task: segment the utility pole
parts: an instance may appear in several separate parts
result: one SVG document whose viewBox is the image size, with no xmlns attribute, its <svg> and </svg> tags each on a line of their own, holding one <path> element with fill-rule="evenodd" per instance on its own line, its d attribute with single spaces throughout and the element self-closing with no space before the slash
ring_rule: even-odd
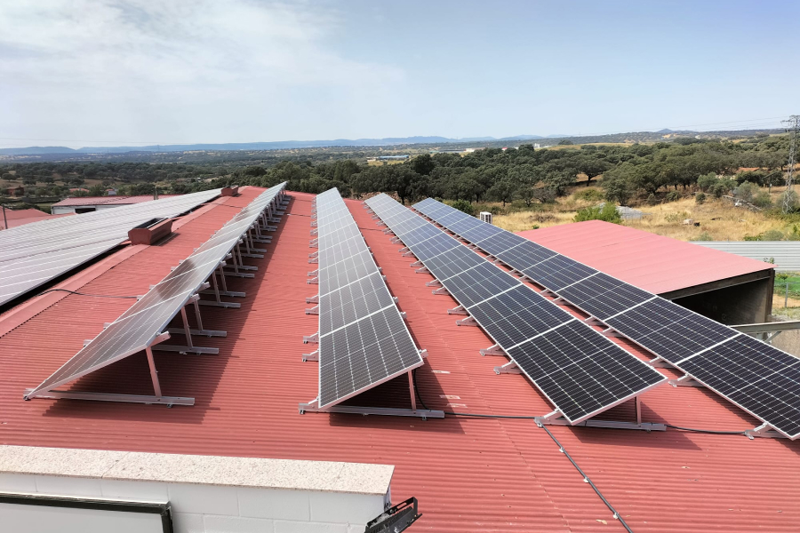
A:
<svg viewBox="0 0 800 533">
<path fill-rule="evenodd" d="M 800 130 L 800 115 L 791 115 L 788 120 L 782 121 L 787 124 L 787 129 L 790 133 L 790 141 L 788 165 L 788 173 L 786 179 L 786 190 L 784 194 L 783 209 L 783 213 L 789 213 L 794 207 L 793 176 L 796 158 L 796 149 L 798 133 Z"/>
<path fill-rule="evenodd" d="M 8 229 L 8 224 L 6 214 L 6 210 L 5 205 L 2 205 L 3 218 L 4 222 L 4 229 Z"/>
</svg>

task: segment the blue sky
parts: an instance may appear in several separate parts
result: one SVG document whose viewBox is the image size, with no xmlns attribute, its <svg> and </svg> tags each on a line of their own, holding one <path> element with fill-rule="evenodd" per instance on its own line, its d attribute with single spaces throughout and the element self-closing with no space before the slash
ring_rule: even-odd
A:
<svg viewBox="0 0 800 533">
<path fill-rule="evenodd" d="M 800 2 L 678 2 L 502 2 L 387 2 L 354 0 L 281 3 L 251 0 L 41 0 L 0 2 L 0 146 L 232 142 L 437 135 L 453 137 L 607 133 L 665 128 L 738 129 L 749 126 L 780 127 L 780 118 L 800 111 L 797 28 Z"/>
</svg>

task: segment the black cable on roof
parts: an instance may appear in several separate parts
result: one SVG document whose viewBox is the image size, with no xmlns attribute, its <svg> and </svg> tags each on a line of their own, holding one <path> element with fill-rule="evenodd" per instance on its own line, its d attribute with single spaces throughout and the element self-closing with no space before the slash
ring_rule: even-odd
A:
<svg viewBox="0 0 800 533">
<path fill-rule="evenodd" d="M 66 292 L 72 294 L 84 296 L 104 298 L 109 298 L 132 299 L 138 299 L 138 296 L 122 296 L 106 295 L 90 294 L 73 291 L 65 289 L 57 289 L 50 289 L 36 295 L 37 297 L 52 292 Z"/>
<path fill-rule="evenodd" d="M 747 435 L 746 431 L 726 431 L 712 430 L 689 428 L 669 424 L 665 424 L 665 426 L 675 429 L 683 431 L 699 433 L 711 434 L 730 435 Z"/>
<path fill-rule="evenodd" d="M 614 518 L 619 520 L 628 533 L 634 533 L 622 517 L 600 491 L 591 480 L 583 471 L 565 449 L 545 425 L 541 423 L 537 423 L 537 426 L 545 430 L 554 442 L 559 446 L 560 452 L 564 454 L 576 469 L 583 477 L 585 482 L 589 484 L 595 492 L 612 513 Z"/>
</svg>

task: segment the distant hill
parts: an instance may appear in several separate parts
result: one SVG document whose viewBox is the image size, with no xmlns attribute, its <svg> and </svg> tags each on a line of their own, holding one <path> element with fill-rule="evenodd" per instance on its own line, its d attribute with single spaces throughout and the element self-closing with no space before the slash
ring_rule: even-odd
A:
<svg viewBox="0 0 800 533">
<path fill-rule="evenodd" d="M 678 137 L 694 137 L 704 139 L 736 138 L 761 134 L 778 133 L 783 130 L 753 130 L 700 132 L 663 129 L 656 132 L 633 132 L 586 136 L 576 136 L 557 134 L 544 136 L 534 135 L 522 135 L 500 138 L 489 137 L 451 138 L 436 136 L 422 136 L 374 139 L 370 138 L 300 141 L 285 141 L 242 143 L 221 143 L 169 145 L 98 147 L 86 147 L 75 149 L 64 147 L 33 147 L 0 149 L 0 157 L 11 158 L 37 157 L 52 160 L 61 158 L 72 159 L 90 159 L 125 155 L 129 157 L 158 153 L 246 151 L 250 152 L 304 149 L 391 147 L 399 149 L 434 147 L 450 145 L 454 148 L 503 146 L 516 142 L 537 141 L 544 146 L 556 145 L 560 139 L 570 139 L 574 144 L 597 143 L 618 143 L 671 141 Z"/>
<path fill-rule="evenodd" d="M 36 147 L 0 149 L 0 155 L 78 154 L 103 154 L 137 152 L 175 152 L 219 150 L 224 151 L 249 150 L 276 150 L 331 147 L 386 146 L 418 144 L 434 144 L 493 141 L 498 140 L 492 137 L 481 137 L 457 139 L 435 136 L 417 136 L 402 138 L 313 140 L 309 141 L 289 141 L 238 143 L 171 145 L 156 145 L 136 147 L 132 146 L 100 147 L 86 147 L 75 149 L 64 147 Z"/>
<path fill-rule="evenodd" d="M 69 154 L 78 153 L 76 150 L 65 147 L 29 147 L 25 148 L 12 148 L 0 149 L 0 155 L 29 155 L 52 154 Z"/>
</svg>

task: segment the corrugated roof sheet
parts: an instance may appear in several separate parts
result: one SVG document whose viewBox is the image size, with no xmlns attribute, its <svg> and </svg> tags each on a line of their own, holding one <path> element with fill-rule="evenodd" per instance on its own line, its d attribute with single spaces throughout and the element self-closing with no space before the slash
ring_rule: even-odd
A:
<svg viewBox="0 0 800 533">
<path fill-rule="evenodd" d="M 67 295 L 43 309 L 32 307 L 27 318 L 0 338 L 0 443 L 11 444 L 361 462 L 397 465 L 392 490 L 395 502 L 412 495 L 419 497 L 423 518 L 413 526 L 413 531 L 544 531 L 603 532 L 623 530 L 542 429 L 529 420 L 450 418 L 435 420 L 314 413 L 298 415 L 298 402 L 310 401 L 317 393 L 317 363 L 301 363 L 302 336 L 315 332 L 318 317 L 304 314 L 304 298 L 315 293 L 315 286 L 306 284 L 309 234 L 310 194 L 291 193 L 294 197 L 264 260 L 251 260 L 260 267 L 255 279 L 229 279 L 230 289 L 247 291 L 240 310 L 203 308 L 205 327 L 228 330 L 228 338 L 203 339 L 201 344 L 220 347 L 220 356 L 184 356 L 157 352 L 156 361 L 165 394 L 195 396 L 197 406 L 170 409 L 154 406 L 21 399 L 23 389 L 43 380 L 131 302 Z M 749 440 L 742 436 L 552 427 L 553 432 L 636 532 L 795 530 L 800 519 L 799 444 L 774 439 Z M 406 316 L 413 336 L 430 354 L 417 376 L 420 394 L 427 407 L 477 413 L 541 415 L 553 409 L 522 375 L 495 375 L 492 368 L 506 359 L 479 355 L 478 350 L 492 344 L 479 328 L 458 327 L 447 309 L 456 305 L 450 297 L 433 295 L 425 283 L 433 278 L 408 267 L 414 259 L 403 257 L 358 202 L 347 201 Z M 98 275 L 88 276 L 81 291 L 94 294 L 140 294 L 226 221 L 257 192 L 250 187 L 238 198 L 223 197 L 180 227 L 175 238 L 160 246 L 143 247 Z M 757 421 L 702 389 L 662 387 L 643 395 L 644 420 L 718 430 L 754 427 Z M 79 386 L 91 390 L 150 393 L 145 357 L 134 356 L 83 380 Z M 358 398 L 363 405 L 408 406 L 407 382 L 401 378 Z M 632 420 L 632 405 L 619 406 L 606 416 Z"/>
<path fill-rule="evenodd" d="M 19 210 L 5 209 L 4 212 L 0 211 L 0 229 L 6 229 L 6 220 L 9 228 L 20 226 L 29 223 L 38 221 L 47 218 L 62 216 L 69 216 L 67 215 L 52 215 L 41 211 L 37 209 L 23 209 Z"/>
<path fill-rule="evenodd" d="M 692 244 L 759 261 L 767 261 L 774 260 L 775 271 L 783 272 L 800 272 L 800 242 L 795 241 L 699 241 Z"/>
<path fill-rule="evenodd" d="M 773 268 L 771 264 L 701 247 L 625 226 L 595 220 L 524 231 L 516 233 L 519 235 L 638 287 L 657 294 L 662 294 Z"/>
<path fill-rule="evenodd" d="M 152 195 L 141 195 L 137 196 L 112 196 L 90 197 L 75 197 L 67 198 L 52 205 L 56 207 L 69 206 L 81 206 L 104 205 L 126 205 L 151 201 L 155 199 Z M 159 199 L 174 197 L 179 195 L 159 195 Z"/>
</svg>

